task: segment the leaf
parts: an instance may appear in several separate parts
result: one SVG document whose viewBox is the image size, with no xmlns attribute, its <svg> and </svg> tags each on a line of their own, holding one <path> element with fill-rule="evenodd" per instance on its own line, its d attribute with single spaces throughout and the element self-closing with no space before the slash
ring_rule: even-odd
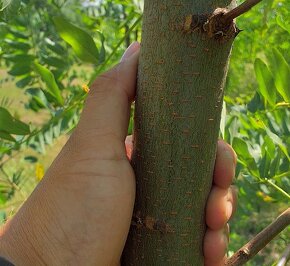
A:
<svg viewBox="0 0 290 266">
<path fill-rule="evenodd" d="M 1 12 L 11 4 L 12 0 L 3 0 L 0 2 L 1 6 L 0 10 Z"/>
<path fill-rule="evenodd" d="M 28 125 L 14 118 L 5 108 L 1 107 L 0 108 L 0 131 L 2 131 L 6 132 L 10 134 L 22 135 L 26 135 L 30 133 L 30 130 Z"/>
<path fill-rule="evenodd" d="M 106 58 L 106 54 L 105 45 L 104 46 L 105 39 L 104 35 L 100 32 L 98 31 L 99 34 L 101 39 L 101 47 L 99 55 L 99 64 L 100 64 L 104 62 Z"/>
<path fill-rule="evenodd" d="M 30 73 L 31 69 L 31 66 L 29 64 L 23 63 L 19 63 L 21 64 L 15 64 L 12 68 L 12 69 L 8 71 L 9 74 L 13 76 L 20 76 Z"/>
<path fill-rule="evenodd" d="M 48 38 L 45 38 L 45 42 L 48 48 L 55 53 L 59 55 L 63 56 L 65 52 L 65 50 L 60 44 L 55 42 Z"/>
<path fill-rule="evenodd" d="M 290 25 L 288 21 L 288 24 L 281 15 L 280 15 L 276 17 L 276 21 L 279 26 L 290 33 Z"/>
<path fill-rule="evenodd" d="M 288 155 L 287 147 L 283 142 L 281 138 L 279 138 L 279 136 L 270 131 L 270 129 L 266 127 L 265 128 L 267 134 L 273 142 L 274 143 L 279 146 L 282 151 L 286 156 L 288 160 L 290 160 L 289 153 Z"/>
<path fill-rule="evenodd" d="M 8 133 L 4 131 L 0 131 L 0 138 L 3 139 L 14 142 L 16 141 L 14 137 L 13 137 Z"/>
<path fill-rule="evenodd" d="M 92 37 L 88 33 L 72 24 L 66 20 L 62 17 L 55 17 L 53 20 L 57 30 L 62 39 L 68 43 L 72 48 L 76 54 L 82 61 L 90 63 L 97 64 L 98 62 L 99 53 L 94 41 Z"/>
<path fill-rule="evenodd" d="M 64 114 L 62 121 L 61 119 L 60 128 L 60 130 L 63 131 L 67 130 L 70 126 L 71 128 L 72 120 L 75 114 L 74 110 L 70 110 L 68 111 Z"/>
<path fill-rule="evenodd" d="M 272 70 L 275 81 L 275 84 L 278 91 L 286 102 L 290 103 L 290 68 L 287 62 L 283 56 L 279 51 L 279 50 L 275 48 L 271 51 L 273 51 L 274 64 L 274 68 Z"/>
<path fill-rule="evenodd" d="M 15 7 L 16 6 L 12 5 L 16 3 L 18 7 L 20 5 L 20 1 L 18 0 L 17 1 L 13 0 L 1 0 L 0 3 L 0 12 L 3 12 L 6 8 L 10 7 L 14 7 L 15 9 Z"/>
<path fill-rule="evenodd" d="M 261 95 L 257 92 L 256 92 L 254 96 L 250 102 L 248 103 L 247 108 L 250 112 L 254 113 L 259 110 L 264 110 L 265 108 L 263 99 Z"/>
<path fill-rule="evenodd" d="M 36 58 L 32 55 L 26 54 L 5 54 L 4 53 L 3 58 L 7 60 L 15 63 L 31 62 Z"/>
<path fill-rule="evenodd" d="M 48 102 L 45 95 L 41 89 L 35 88 L 32 88 L 28 89 L 24 92 L 32 96 L 32 100 L 33 98 L 39 106 L 42 107 L 48 107 Z"/>
<path fill-rule="evenodd" d="M 0 213 L 0 223 L 1 225 L 4 224 L 7 219 L 7 216 L 5 211 L 3 210 L 1 210 Z M 7 200 L 7 198 L 3 197 L 3 194 L 2 196 L 1 194 L 0 199 L 1 204 L 4 204 Z"/>
<path fill-rule="evenodd" d="M 257 58 L 255 61 L 254 66 L 256 76 L 259 86 L 259 91 L 264 98 L 270 105 L 274 106 L 276 103 L 276 90 L 274 84 L 274 80 L 271 73 L 268 68 L 267 66 L 261 59 Z"/>
<path fill-rule="evenodd" d="M 56 57 L 50 56 L 43 56 L 43 60 L 47 65 L 55 67 L 59 69 L 65 68 L 67 66 L 66 62 L 65 62 L 62 60 Z"/>
<path fill-rule="evenodd" d="M 47 90 L 52 97 L 56 100 L 58 104 L 63 105 L 64 103 L 60 90 L 56 82 L 53 74 L 50 70 L 43 66 L 37 63 L 34 63 L 36 72 L 39 74 L 46 85 L 47 86 Z"/>
<path fill-rule="evenodd" d="M 13 41 L 9 39 L 4 39 L 4 43 L 5 41 L 9 46 L 9 47 L 20 50 L 22 52 L 27 52 L 31 47 L 29 43 L 17 41 Z"/>
<path fill-rule="evenodd" d="M 50 127 L 50 128 L 45 131 L 43 135 L 44 137 L 45 143 L 49 145 L 52 145 L 53 141 L 53 126 Z"/>
<path fill-rule="evenodd" d="M 253 174 L 255 177 L 259 178 L 260 176 L 260 174 L 256 163 L 254 159 L 251 155 L 249 151 L 249 149 L 247 143 L 243 140 L 239 138 L 235 138 L 233 139 L 233 143 L 232 145 L 234 149 L 238 156 L 239 160 L 240 161 L 244 164 L 243 165 L 247 167 L 249 172 Z"/>
<path fill-rule="evenodd" d="M 37 138 L 38 144 L 38 146 L 36 148 L 37 151 L 43 154 L 46 152 L 45 143 L 44 135 L 43 134 L 39 134 Z"/>
<path fill-rule="evenodd" d="M 0 3 L 0 13 L 5 19 L 9 19 L 11 17 L 15 16 L 16 13 L 17 15 L 18 9 L 19 9 L 21 5 L 21 1 L 19 0 L 1 0 Z"/>
<path fill-rule="evenodd" d="M 13 33 L 14 37 L 21 39 L 27 40 L 29 37 L 28 35 L 22 33 L 24 32 L 20 31 L 10 28 L 8 28 L 8 30 L 12 35 Z"/>
<path fill-rule="evenodd" d="M 260 174 L 261 177 L 265 178 L 269 178 L 270 163 L 271 163 L 269 154 L 266 152 L 264 156 L 262 157 L 259 168 Z"/>
<path fill-rule="evenodd" d="M 267 151 L 271 157 L 272 161 L 276 156 L 275 155 L 275 145 L 272 140 L 267 134 L 264 138 L 264 144 L 262 146 L 263 153 L 264 155 Z"/>
<path fill-rule="evenodd" d="M 240 155 L 241 155 L 245 158 L 251 158 L 248 148 L 247 143 L 243 140 L 239 138 L 234 138 L 233 143 L 234 150 Z"/>
<path fill-rule="evenodd" d="M 38 158 L 34 156 L 26 156 L 24 159 L 24 160 L 29 162 L 32 163 L 36 163 L 38 160 Z"/>
<path fill-rule="evenodd" d="M 271 163 L 270 173 L 269 175 L 273 177 L 274 176 L 279 172 L 280 160 L 281 160 L 282 152 L 281 150 L 278 150 L 277 154 L 275 154 L 274 158 Z"/>
<path fill-rule="evenodd" d="M 16 86 L 20 88 L 24 88 L 24 87 L 28 86 L 33 79 L 32 76 L 27 76 L 23 78 L 22 79 L 16 82 Z"/>
</svg>

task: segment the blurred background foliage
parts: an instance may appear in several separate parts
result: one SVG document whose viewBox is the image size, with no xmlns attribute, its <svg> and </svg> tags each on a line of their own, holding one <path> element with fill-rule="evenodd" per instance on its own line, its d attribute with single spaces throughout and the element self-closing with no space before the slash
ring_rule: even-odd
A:
<svg viewBox="0 0 290 266">
<path fill-rule="evenodd" d="M 16 212 L 40 180 L 76 125 L 90 84 L 95 77 L 118 62 L 126 47 L 135 40 L 141 41 L 141 29 L 143 1 L 137 0 L 91 0 L 1 0 L 0 5 L 0 175 L 0 220 L 3 222 Z M 234 44 L 226 89 L 220 136 L 233 146 L 238 156 L 238 163 L 235 183 L 239 196 L 238 212 L 231 222 L 231 238 L 229 254 L 236 250 L 268 224 L 290 204 L 290 170 L 289 166 L 290 142 L 290 18 L 289 14 L 290 4 L 288 0 L 266 0 L 249 12 L 238 19 L 237 23 L 242 32 L 238 36 Z M 289 227 L 247 265 L 275 265 L 286 247 L 290 244 L 289 240 L 290 232 Z M 132 132 L 132 118 L 128 133 Z"/>
</svg>

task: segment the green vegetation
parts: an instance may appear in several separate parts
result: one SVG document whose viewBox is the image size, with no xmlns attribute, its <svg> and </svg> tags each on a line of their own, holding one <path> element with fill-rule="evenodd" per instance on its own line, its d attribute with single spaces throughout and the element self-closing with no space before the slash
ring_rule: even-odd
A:
<svg viewBox="0 0 290 266">
<path fill-rule="evenodd" d="M 31 192 L 41 177 L 42 167 L 47 168 L 77 123 L 86 95 L 82 87 L 91 83 L 95 76 L 117 63 L 126 47 L 134 40 L 141 40 L 142 2 L 137 0 L 116 1 L 40 0 L 15 0 L 13 1 L 0 1 L 0 150 L 0 214 L 3 221 L 14 213 Z M 232 54 L 221 125 L 220 136 L 233 146 L 239 156 L 235 183 L 239 194 L 239 204 L 237 213 L 231 223 L 231 241 L 229 249 L 230 254 L 234 252 L 274 219 L 290 202 L 290 81 L 290 2 L 286 0 L 266 0 L 245 15 L 238 19 L 237 24 L 242 31 L 236 39 Z M 247 265 L 274 265 L 289 243 L 290 229 L 287 229 Z"/>
</svg>

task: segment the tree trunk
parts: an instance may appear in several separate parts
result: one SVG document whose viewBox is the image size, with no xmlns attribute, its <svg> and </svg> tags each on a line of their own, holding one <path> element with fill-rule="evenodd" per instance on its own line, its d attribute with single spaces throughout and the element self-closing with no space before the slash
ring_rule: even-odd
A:
<svg viewBox="0 0 290 266">
<path fill-rule="evenodd" d="M 135 115 L 134 148 L 132 164 L 136 174 L 137 194 L 132 224 L 123 256 L 122 265 L 159 265 L 203 265 L 203 255 L 202 246 L 205 229 L 204 215 L 206 202 L 212 183 L 212 178 L 223 98 L 223 90 L 232 43 L 234 36 L 218 38 L 219 33 L 199 26 L 219 7 L 229 7 L 235 1 L 229 0 L 145 0 L 141 56 L 139 65 L 138 84 Z"/>
</svg>

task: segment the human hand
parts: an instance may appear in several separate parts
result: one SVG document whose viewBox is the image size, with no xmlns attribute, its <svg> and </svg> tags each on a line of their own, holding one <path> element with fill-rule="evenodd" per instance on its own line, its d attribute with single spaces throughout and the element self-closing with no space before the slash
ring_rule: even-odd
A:
<svg viewBox="0 0 290 266">
<path fill-rule="evenodd" d="M 10 222 L 5 226 L 0 239 L 0 254 L 17 265 L 118 265 L 125 244 L 131 221 L 135 196 L 135 177 L 127 156 L 130 152 L 132 144 L 129 137 L 126 142 L 127 152 L 124 144 L 127 132 L 131 104 L 135 95 L 135 89 L 139 44 L 135 43 L 126 52 L 120 64 L 111 70 L 99 76 L 92 86 L 82 115 L 79 124 L 67 143 L 50 168 L 41 182 L 26 202 Z M 206 212 L 206 220 L 208 227 L 204 242 L 204 255 L 207 266 L 214 266 L 223 265 L 227 242 L 226 224 L 232 214 L 235 203 L 233 193 L 230 187 L 234 173 L 236 159 L 233 151 L 225 142 L 219 141 L 216 162 L 213 187 L 209 197 Z"/>
</svg>

